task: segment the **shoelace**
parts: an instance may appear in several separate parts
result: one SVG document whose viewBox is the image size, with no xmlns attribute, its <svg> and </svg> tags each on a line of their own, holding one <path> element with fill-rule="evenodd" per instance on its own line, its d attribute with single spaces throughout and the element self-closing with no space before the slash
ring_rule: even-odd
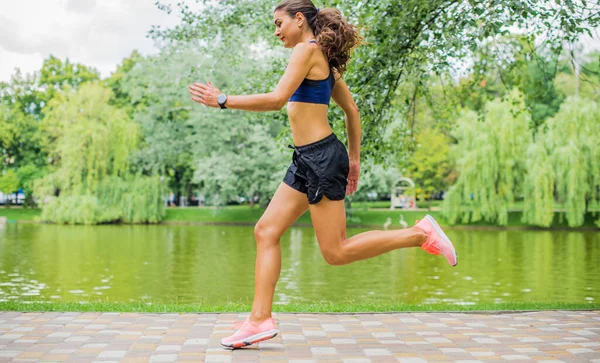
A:
<svg viewBox="0 0 600 363">
<path fill-rule="evenodd" d="M 229 329 L 238 330 L 246 323 L 246 320 L 242 320 L 244 321 L 238 321 L 233 324 Z"/>
<path fill-rule="evenodd" d="M 246 325 L 255 325 L 248 319 L 243 321 L 238 321 L 233 324 L 230 328 L 230 329 L 239 330 Z"/>
</svg>

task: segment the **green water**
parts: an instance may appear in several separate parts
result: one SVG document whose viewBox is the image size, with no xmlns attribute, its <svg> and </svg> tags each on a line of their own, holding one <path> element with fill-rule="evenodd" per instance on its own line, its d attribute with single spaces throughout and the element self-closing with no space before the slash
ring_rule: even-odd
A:
<svg viewBox="0 0 600 363">
<path fill-rule="evenodd" d="M 50 301 L 91 301 L 223 304 L 229 302 L 252 303 L 255 249 L 252 227 L 194 226 L 67 226 L 24 224 L 8 224 L 0 227 L 0 301 L 21 300 Z M 459 266 L 450 268 L 442 257 L 435 257 L 417 249 L 398 250 L 372 259 L 344 266 L 328 266 L 322 258 L 312 228 L 293 228 L 282 237 L 282 271 L 275 295 L 275 303 L 357 302 L 363 303 L 438 303 L 549 302 L 597 303 L 600 299 L 600 232 L 447 230 L 447 234 L 454 242 L 459 254 Z M 363 231 L 351 228 L 349 236 Z"/>
</svg>

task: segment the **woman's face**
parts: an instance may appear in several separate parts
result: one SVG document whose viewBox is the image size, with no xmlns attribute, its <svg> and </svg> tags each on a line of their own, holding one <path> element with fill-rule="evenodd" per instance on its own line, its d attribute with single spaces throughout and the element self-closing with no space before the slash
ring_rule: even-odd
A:
<svg viewBox="0 0 600 363">
<path fill-rule="evenodd" d="M 290 17 L 286 11 L 282 10 L 278 10 L 274 12 L 274 17 L 275 31 L 274 35 L 278 37 L 282 41 L 285 48 L 293 48 L 299 41 L 301 34 L 301 25 L 303 21 L 304 17 L 300 13 L 294 18 Z"/>
</svg>

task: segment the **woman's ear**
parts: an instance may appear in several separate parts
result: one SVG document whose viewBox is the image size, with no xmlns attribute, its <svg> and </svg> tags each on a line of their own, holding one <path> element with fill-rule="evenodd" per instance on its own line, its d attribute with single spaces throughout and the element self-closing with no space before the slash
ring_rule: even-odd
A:
<svg viewBox="0 0 600 363">
<path fill-rule="evenodd" d="M 298 12 L 295 14 L 295 18 L 299 27 L 302 27 L 303 24 L 305 19 L 304 14 L 302 12 Z"/>
</svg>

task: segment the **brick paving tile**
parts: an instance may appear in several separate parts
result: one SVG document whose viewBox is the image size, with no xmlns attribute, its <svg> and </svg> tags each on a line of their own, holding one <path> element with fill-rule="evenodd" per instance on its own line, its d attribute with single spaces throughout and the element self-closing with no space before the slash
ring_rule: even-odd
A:
<svg viewBox="0 0 600 363">
<path fill-rule="evenodd" d="M 220 339 L 232 333 L 231 326 L 237 321 L 245 319 L 245 314 L 148 314 L 126 313 L 34 313 L 0 312 L 0 362 L 54 361 L 59 362 L 176 362 L 180 361 L 244 363 L 259 362 L 290 362 L 294 363 L 323 362 L 361 363 L 372 362 L 459 362 L 466 363 L 504 361 L 525 362 L 587 362 L 600 363 L 600 311 L 546 311 L 540 312 L 492 314 L 436 313 L 346 314 L 275 314 L 281 333 L 275 338 L 247 348 L 232 351 L 219 345 Z"/>
</svg>

